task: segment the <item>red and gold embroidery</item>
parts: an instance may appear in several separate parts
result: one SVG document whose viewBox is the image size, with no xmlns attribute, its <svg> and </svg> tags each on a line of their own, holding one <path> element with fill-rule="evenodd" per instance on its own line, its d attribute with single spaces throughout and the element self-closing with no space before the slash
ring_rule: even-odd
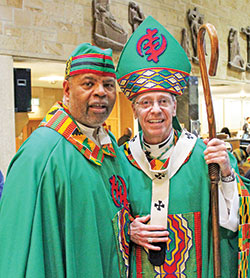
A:
<svg viewBox="0 0 250 278">
<path fill-rule="evenodd" d="M 247 189 L 242 181 L 238 175 L 236 175 L 237 182 L 238 186 L 239 198 L 240 203 L 239 206 L 239 213 L 240 219 L 238 235 L 238 245 L 239 249 L 238 256 L 238 278 L 247 278 L 248 276 L 248 261 L 250 246 L 250 195 Z"/>
</svg>

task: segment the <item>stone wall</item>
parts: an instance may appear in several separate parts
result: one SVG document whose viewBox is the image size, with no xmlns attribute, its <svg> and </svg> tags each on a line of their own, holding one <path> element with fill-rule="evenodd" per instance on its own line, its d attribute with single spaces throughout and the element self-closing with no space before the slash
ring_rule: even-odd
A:
<svg viewBox="0 0 250 278">
<path fill-rule="evenodd" d="M 56 0 L 52 1 L 48 0 L 1 0 L 0 9 L 0 54 L 19 56 L 32 57 L 65 60 L 75 46 L 84 41 L 91 42 L 91 1 L 85 0 L 70 0 L 64 1 Z"/>
<path fill-rule="evenodd" d="M 5 70 L 1 70 L 0 79 L 0 169 L 3 173 L 5 175 L 7 171 L 7 167 L 15 153 L 15 125 L 14 100 L 14 94 L 8 92 L 13 92 L 13 82 L 9 82 L 9 80 L 13 81 L 13 65 L 11 57 L 1 56 L 0 54 L 0 61 L 1 69 Z"/>
<path fill-rule="evenodd" d="M 81 42 L 91 42 L 92 38 L 92 0 L 87 0 L 1 0 L 0 5 L 0 54 L 7 55 L 30 57 L 58 60 L 66 60 L 73 48 Z M 152 15 L 170 31 L 180 43 L 181 39 L 181 28 L 186 27 L 190 35 L 188 23 L 186 14 L 188 10 L 197 7 L 200 13 L 204 15 L 204 22 L 209 22 L 215 25 L 218 33 L 220 45 L 220 57 L 217 77 L 223 79 L 228 79 L 250 80 L 249 74 L 235 72 L 227 68 L 228 51 L 227 46 L 227 39 L 230 28 L 233 27 L 237 30 L 250 25 L 250 12 L 248 0 L 235 1 L 229 0 L 213 0 L 209 1 L 195 0 L 137 0 L 145 15 Z M 128 22 L 128 0 L 110 0 L 110 8 L 118 23 L 122 25 L 129 35 L 131 34 L 131 28 Z M 247 56 L 247 47 L 246 36 L 239 33 L 239 41 L 242 57 L 246 62 Z M 193 74 L 199 75 L 199 69 L 197 65 L 193 65 Z M 117 61 L 119 53 L 115 52 L 115 60 Z M 210 47 L 209 43 L 207 49 L 209 54 Z M 190 50 L 192 54 L 191 44 L 190 44 Z"/>
</svg>

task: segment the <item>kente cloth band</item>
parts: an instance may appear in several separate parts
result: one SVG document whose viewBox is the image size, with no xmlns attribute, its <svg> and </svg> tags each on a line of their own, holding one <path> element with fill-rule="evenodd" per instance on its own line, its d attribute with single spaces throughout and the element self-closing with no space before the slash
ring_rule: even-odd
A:
<svg viewBox="0 0 250 278">
<path fill-rule="evenodd" d="M 102 72 L 109 72 L 109 74 L 112 69 L 114 74 L 115 73 L 114 64 L 113 66 L 112 58 L 109 56 L 98 54 L 87 54 L 85 55 L 80 55 L 72 58 L 71 69 L 70 75 L 74 75 L 74 72 L 86 69 L 94 70 Z"/>
<path fill-rule="evenodd" d="M 78 74 L 90 72 L 103 75 L 110 76 L 115 78 L 116 76 L 114 66 L 111 57 L 106 55 L 96 54 L 87 54 L 85 55 L 81 55 L 71 58 L 67 61 L 67 68 L 69 67 L 70 71 L 67 75 L 72 76 Z"/>
<path fill-rule="evenodd" d="M 248 260 L 250 247 L 250 194 L 249 194 L 247 189 L 242 181 L 236 173 L 235 172 L 238 186 L 239 197 L 240 201 L 239 211 L 240 219 L 238 237 L 238 276 L 240 278 L 246 278 L 248 277 L 249 267 L 248 263 L 249 264 Z"/>
<path fill-rule="evenodd" d="M 189 277 L 202 278 L 202 257 L 201 234 L 201 212 L 190 212 L 192 213 L 176 214 L 168 215 L 168 222 L 169 240 L 167 243 L 167 250 L 164 263 L 160 266 L 151 265 L 148 261 L 148 249 L 146 248 L 142 249 L 138 244 L 136 247 L 136 262 L 137 278 L 149 278 L 153 277 L 161 278 L 166 277 L 183 278 Z"/>
<path fill-rule="evenodd" d="M 98 62 L 77 62 L 79 63 L 72 64 L 71 68 L 72 66 L 72 68 L 85 65 L 92 66 L 90 65 L 95 66 L 100 66 L 98 67 L 102 66 L 100 67 L 114 68 L 114 67 L 113 65 L 105 64 Z"/>
<path fill-rule="evenodd" d="M 48 127 L 53 129 L 62 135 L 67 140 L 72 144 L 89 160 L 97 165 L 101 166 L 104 158 L 105 154 L 116 158 L 116 154 L 114 149 L 112 143 L 106 144 L 101 147 L 98 146 L 93 142 L 85 135 L 80 131 L 80 129 L 71 117 L 67 107 L 60 102 L 59 102 L 54 106 L 52 107 L 43 120 L 40 125 L 40 127 Z M 105 125 L 104 126 L 107 132 L 109 132 Z"/>
<path fill-rule="evenodd" d="M 123 93 L 130 99 L 131 99 L 135 96 L 147 91 L 163 91 L 171 93 L 178 95 L 182 95 L 183 90 L 186 86 L 189 76 L 186 72 L 177 71 L 173 69 L 159 68 L 151 68 L 149 69 L 141 70 L 133 72 L 119 79 L 118 82 Z"/>
<path fill-rule="evenodd" d="M 65 78 L 79 74 L 92 73 L 105 76 L 110 76 L 116 78 L 115 68 L 112 59 L 112 49 L 101 49 L 93 45 L 87 43 L 83 43 L 76 47 L 76 48 L 71 54 L 66 63 Z"/>
<path fill-rule="evenodd" d="M 146 155 L 150 164 L 152 170 L 163 170 L 167 168 L 169 162 L 169 158 L 171 157 L 168 156 L 163 159 L 162 158 L 174 144 L 175 146 L 178 139 L 178 133 L 175 129 L 171 138 L 172 141 L 166 149 L 162 151 L 161 155 L 160 156 L 156 158 L 148 156 L 145 147 L 143 147 L 142 148 Z M 144 145 L 144 144 L 146 145 L 144 141 L 143 143 L 143 137 L 141 132 L 140 137 L 142 147 Z M 160 149 L 160 144 L 159 147 Z"/>
</svg>

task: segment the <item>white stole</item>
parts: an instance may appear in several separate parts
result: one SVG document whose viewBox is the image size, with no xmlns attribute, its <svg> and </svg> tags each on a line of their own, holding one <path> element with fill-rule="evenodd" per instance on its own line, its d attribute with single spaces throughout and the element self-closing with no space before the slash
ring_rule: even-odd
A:
<svg viewBox="0 0 250 278">
<path fill-rule="evenodd" d="M 147 159 L 145 154 L 141 147 L 139 135 L 136 135 L 129 143 L 130 150 L 133 157 L 136 161 L 145 174 L 152 180 L 152 190 L 151 213 L 151 217 L 150 224 L 155 225 L 161 225 L 167 228 L 168 209 L 169 199 L 169 181 L 182 165 L 186 159 L 196 143 L 197 137 L 185 130 L 183 130 L 181 135 L 178 140 L 175 146 L 168 150 L 172 152 L 167 169 L 161 170 L 152 170 L 150 164 Z"/>
</svg>

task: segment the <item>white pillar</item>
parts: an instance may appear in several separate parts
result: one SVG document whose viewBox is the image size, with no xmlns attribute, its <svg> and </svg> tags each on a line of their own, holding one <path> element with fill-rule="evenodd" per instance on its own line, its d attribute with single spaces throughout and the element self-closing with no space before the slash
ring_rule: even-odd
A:
<svg viewBox="0 0 250 278">
<path fill-rule="evenodd" d="M 6 175 L 7 169 L 10 162 L 15 153 L 15 132 L 14 97 L 13 71 L 13 58 L 10 56 L 4 56 L 0 55 L 0 63 L 1 67 L 0 72 L 0 169 L 5 177 Z"/>
</svg>

